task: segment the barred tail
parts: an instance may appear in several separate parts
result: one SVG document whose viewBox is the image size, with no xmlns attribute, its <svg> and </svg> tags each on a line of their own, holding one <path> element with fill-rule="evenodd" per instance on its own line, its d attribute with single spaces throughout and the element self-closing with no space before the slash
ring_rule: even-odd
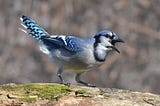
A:
<svg viewBox="0 0 160 106">
<path fill-rule="evenodd" d="M 40 40 L 42 36 L 47 36 L 51 35 L 49 34 L 40 26 L 33 20 L 29 18 L 26 16 L 22 16 L 20 19 L 22 23 L 20 24 L 26 29 L 24 30 L 20 28 L 19 29 L 26 33 L 27 33 L 32 36 L 37 40 Z"/>
</svg>

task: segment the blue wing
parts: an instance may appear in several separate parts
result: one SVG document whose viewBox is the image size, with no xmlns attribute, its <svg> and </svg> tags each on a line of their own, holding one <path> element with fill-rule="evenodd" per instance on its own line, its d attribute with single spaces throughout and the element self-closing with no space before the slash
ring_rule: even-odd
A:
<svg viewBox="0 0 160 106">
<path fill-rule="evenodd" d="M 19 19 L 21 19 L 22 25 L 23 26 L 26 28 L 27 32 L 25 32 L 31 35 L 33 35 L 31 36 L 38 40 L 42 39 L 41 38 L 41 36 L 50 36 L 50 34 L 49 34 L 39 25 L 33 20 L 26 16 L 23 16 Z M 23 29 L 20 30 L 25 31 Z"/>
<path fill-rule="evenodd" d="M 23 26 L 26 28 L 27 32 L 22 29 L 21 30 L 31 35 L 33 36 L 31 37 L 33 37 L 48 47 L 46 48 L 50 50 L 52 49 L 63 48 L 71 52 L 78 52 L 82 50 L 82 48 L 79 42 L 80 38 L 75 37 L 71 36 L 66 36 L 62 35 L 58 36 L 52 36 L 49 34 L 39 25 L 33 20 L 26 16 L 23 16 L 19 19 L 21 19 L 22 25 Z"/>
<path fill-rule="evenodd" d="M 59 36 L 51 37 L 53 36 L 47 37 L 49 36 L 45 36 L 41 38 L 42 42 L 50 48 L 52 48 L 53 46 L 53 48 L 57 47 L 58 48 L 62 48 L 66 49 L 71 52 L 79 52 L 83 50 L 80 43 L 78 42 L 82 39 L 71 36 Z"/>
</svg>

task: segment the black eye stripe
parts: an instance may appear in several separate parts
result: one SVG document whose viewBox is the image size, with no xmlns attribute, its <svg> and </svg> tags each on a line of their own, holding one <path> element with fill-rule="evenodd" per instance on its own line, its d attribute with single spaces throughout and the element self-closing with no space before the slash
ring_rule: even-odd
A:
<svg viewBox="0 0 160 106">
<path fill-rule="evenodd" d="M 113 32 L 112 35 L 109 34 L 103 35 L 107 38 L 113 39 L 114 37 Z"/>
</svg>

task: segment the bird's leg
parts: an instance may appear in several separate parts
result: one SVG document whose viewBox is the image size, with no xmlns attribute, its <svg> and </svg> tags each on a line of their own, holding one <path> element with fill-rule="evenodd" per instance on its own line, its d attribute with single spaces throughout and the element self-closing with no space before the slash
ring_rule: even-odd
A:
<svg viewBox="0 0 160 106">
<path fill-rule="evenodd" d="M 79 73 L 77 74 L 76 75 L 75 80 L 79 83 L 83 84 L 90 87 L 96 87 L 95 84 L 92 84 L 84 82 L 80 80 L 80 75 L 83 73 Z"/>
<path fill-rule="evenodd" d="M 57 75 L 60 79 L 62 84 L 67 85 L 65 86 L 70 86 L 70 83 L 69 83 L 65 81 L 64 80 L 62 77 L 63 67 L 59 67 L 58 72 L 57 70 Z"/>
</svg>

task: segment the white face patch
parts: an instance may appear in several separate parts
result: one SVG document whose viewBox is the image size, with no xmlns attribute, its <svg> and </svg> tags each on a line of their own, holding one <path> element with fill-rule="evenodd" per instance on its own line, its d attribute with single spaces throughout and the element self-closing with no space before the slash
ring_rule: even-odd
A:
<svg viewBox="0 0 160 106">
<path fill-rule="evenodd" d="M 96 60 L 100 61 L 104 61 L 108 52 L 112 50 L 111 48 L 108 48 L 103 45 L 100 43 L 99 42 L 95 49 L 94 54 L 94 55 L 96 59 Z"/>
<path fill-rule="evenodd" d="M 113 36 L 112 32 L 109 32 L 108 35 Z"/>
<path fill-rule="evenodd" d="M 113 45 L 109 42 L 110 40 L 111 39 L 104 37 L 106 36 L 100 36 L 100 41 L 101 43 L 100 44 L 104 46 L 110 46 Z"/>
<path fill-rule="evenodd" d="M 97 50 L 103 51 L 106 51 L 107 49 L 105 46 L 100 43 L 99 45 L 98 43 Z"/>
</svg>

